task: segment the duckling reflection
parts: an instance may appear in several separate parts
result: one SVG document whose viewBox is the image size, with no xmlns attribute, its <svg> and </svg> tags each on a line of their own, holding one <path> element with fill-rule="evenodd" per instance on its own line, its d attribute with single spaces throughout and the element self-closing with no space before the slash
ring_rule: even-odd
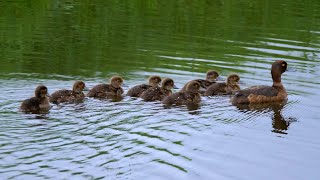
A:
<svg viewBox="0 0 320 180">
<path fill-rule="evenodd" d="M 77 102 L 82 102 L 85 96 L 83 92 L 81 91 L 83 91 L 85 87 L 85 83 L 82 81 L 77 81 L 73 84 L 73 88 L 72 90 L 68 90 L 64 89 L 63 90 L 59 90 L 51 94 L 50 101 L 51 102 L 56 104 L 66 102 L 71 102 L 69 103 Z"/>
<path fill-rule="evenodd" d="M 298 120 L 295 118 L 289 117 L 287 118 L 283 117 L 281 111 L 282 113 L 282 110 L 285 106 L 287 104 L 287 100 L 283 100 L 285 101 L 274 103 L 276 102 L 271 103 L 255 104 L 237 104 L 236 107 L 241 111 L 254 111 L 266 113 L 273 111 L 272 121 L 272 125 L 273 129 L 272 132 L 283 134 L 287 134 L 288 127 L 289 127 L 292 122 L 296 122 Z"/>
<path fill-rule="evenodd" d="M 216 83 L 217 79 L 219 76 L 218 72 L 213 70 L 209 70 L 211 71 L 208 71 L 206 75 L 206 79 L 197 79 L 192 81 L 198 81 L 196 82 L 200 83 L 201 88 L 207 89 L 209 86 L 215 83 Z M 186 87 L 187 83 L 180 91 L 182 92 L 186 91 Z M 199 92 L 202 94 L 205 92 Z"/>
<path fill-rule="evenodd" d="M 230 75 L 229 75 L 226 82 L 219 82 L 215 83 L 208 87 L 204 94 L 206 96 L 221 95 L 225 95 L 232 94 L 235 92 L 240 90 L 240 86 L 238 84 L 240 77 L 236 74 L 232 74 Z"/>
<path fill-rule="evenodd" d="M 174 82 L 173 80 L 169 78 L 165 78 L 162 82 L 161 87 L 152 87 L 143 92 L 140 97 L 146 101 L 161 101 L 167 96 L 171 95 L 172 93 L 171 88 L 172 90 L 174 86 Z"/>
<path fill-rule="evenodd" d="M 134 97 L 140 97 L 143 92 L 152 87 L 158 87 L 161 81 L 161 80 L 160 76 L 150 76 L 149 79 L 148 83 L 149 83 L 148 85 L 146 84 L 137 85 L 129 89 L 127 93 L 127 96 Z"/>
<path fill-rule="evenodd" d="M 43 113 L 47 113 L 51 107 L 49 102 L 48 93 L 47 87 L 43 85 L 39 85 L 35 90 L 35 97 L 30 98 L 25 100 L 22 102 L 20 107 L 20 111 L 27 113 L 32 113 L 36 114 Z"/>
<path fill-rule="evenodd" d="M 88 92 L 87 96 L 89 97 L 102 98 L 107 98 L 115 100 L 113 101 L 118 101 L 122 99 L 122 95 L 124 92 L 124 91 L 121 86 L 122 86 L 123 80 L 120 76 L 113 76 L 110 80 L 110 84 L 100 84 L 95 86 Z"/>
</svg>

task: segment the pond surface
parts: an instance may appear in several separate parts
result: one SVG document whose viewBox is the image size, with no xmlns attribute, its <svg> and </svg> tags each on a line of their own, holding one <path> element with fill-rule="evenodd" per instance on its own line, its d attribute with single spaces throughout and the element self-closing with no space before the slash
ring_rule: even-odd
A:
<svg viewBox="0 0 320 180">
<path fill-rule="evenodd" d="M 0 2 L 0 140 L 0 179 L 9 179 L 160 179 L 318 179 L 320 163 L 320 120 L 319 116 L 320 104 L 320 1 L 285 0 L 281 1 L 204 1 L 156 1 L 84 1 L 80 3 L 72 1 L 4 1 Z M 112 75 L 122 75 L 125 80 L 125 92 L 131 87 L 145 82 L 150 75 L 172 78 L 180 89 L 189 80 L 204 77 L 207 70 L 216 69 L 224 79 L 232 72 L 240 75 L 243 88 L 255 85 L 271 85 L 270 68 L 273 60 L 284 59 L 294 71 L 283 73 L 283 83 L 288 93 L 288 102 L 278 106 L 256 107 L 241 109 L 231 105 L 229 96 L 215 97 L 203 97 L 201 106 L 196 109 L 177 107 L 166 109 L 158 102 L 153 103 L 127 97 L 119 102 L 102 101 L 94 99 L 86 99 L 84 103 L 54 105 L 48 114 L 23 114 L 18 112 L 21 101 L 32 96 L 37 84 L 45 84 L 51 93 L 59 89 L 70 88 L 75 80 L 84 80 L 89 88 L 97 84 L 107 82 Z"/>
</svg>

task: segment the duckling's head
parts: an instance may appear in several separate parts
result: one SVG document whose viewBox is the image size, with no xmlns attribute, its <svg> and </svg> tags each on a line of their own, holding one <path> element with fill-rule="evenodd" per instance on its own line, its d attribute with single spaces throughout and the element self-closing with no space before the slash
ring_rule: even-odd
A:
<svg viewBox="0 0 320 180">
<path fill-rule="evenodd" d="M 47 87 L 43 85 L 39 85 L 35 90 L 35 97 L 40 98 L 44 98 L 48 96 L 48 92 Z"/>
<path fill-rule="evenodd" d="M 213 70 L 209 70 L 211 71 L 208 71 L 206 76 L 206 80 L 210 82 L 215 82 L 219 76 L 218 72 Z"/>
<path fill-rule="evenodd" d="M 154 86 L 159 86 L 159 85 L 161 81 L 161 80 L 160 76 L 151 76 L 149 77 L 149 81 L 148 81 L 150 86 L 156 87 Z"/>
<path fill-rule="evenodd" d="M 77 93 L 81 93 L 84 89 L 85 87 L 85 83 L 82 81 L 76 81 L 73 85 L 73 91 Z"/>
<path fill-rule="evenodd" d="M 123 80 L 120 76 L 113 76 L 110 81 L 111 86 L 113 86 L 115 88 L 120 88 L 122 86 Z"/>
<path fill-rule="evenodd" d="M 239 75 L 235 74 L 232 74 L 228 76 L 227 80 L 227 84 L 230 85 L 237 85 L 240 79 Z"/>
<path fill-rule="evenodd" d="M 272 65 L 271 72 L 273 80 L 274 79 L 280 78 L 282 73 L 284 73 L 287 69 L 287 63 L 285 61 L 281 60 L 279 60 L 275 61 Z"/>
<path fill-rule="evenodd" d="M 187 83 L 186 90 L 188 92 L 195 93 L 199 93 L 200 87 L 200 83 L 196 81 L 189 81 L 191 82 Z"/>
<path fill-rule="evenodd" d="M 164 78 L 166 79 L 162 80 L 161 86 L 163 86 L 161 87 L 167 90 L 171 90 L 174 86 L 174 81 L 170 78 Z"/>
</svg>

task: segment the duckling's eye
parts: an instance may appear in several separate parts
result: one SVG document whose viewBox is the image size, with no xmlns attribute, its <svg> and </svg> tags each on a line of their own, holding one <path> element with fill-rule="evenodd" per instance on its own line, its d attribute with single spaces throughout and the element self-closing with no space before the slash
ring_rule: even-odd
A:
<svg viewBox="0 0 320 180">
<path fill-rule="evenodd" d="M 287 64 L 282 64 L 283 67 L 287 66 L 285 65 Z"/>
</svg>

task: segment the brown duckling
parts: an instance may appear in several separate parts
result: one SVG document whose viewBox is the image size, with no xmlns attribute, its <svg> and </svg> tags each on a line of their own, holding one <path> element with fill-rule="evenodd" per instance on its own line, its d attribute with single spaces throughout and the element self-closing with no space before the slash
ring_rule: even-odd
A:
<svg viewBox="0 0 320 180">
<path fill-rule="evenodd" d="M 200 83 L 196 81 L 190 81 L 185 85 L 186 89 L 185 91 L 181 92 L 173 93 L 172 95 L 165 97 L 162 103 L 164 104 L 171 105 L 171 104 L 180 105 L 199 104 L 201 101 L 201 97 L 199 91 L 200 87 Z"/>
<path fill-rule="evenodd" d="M 133 87 L 128 90 L 127 95 L 127 96 L 136 97 L 140 97 L 141 94 L 148 89 L 152 87 L 158 87 L 161 81 L 161 78 L 158 76 L 150 76 L 148 81 L 149 85 L 145 84 L 138 85 Z"/>
<path fill-rule="evenodd" d="M 240 77 L 236 74 L 232 74 L 230 75 L 229 75 L 226 82 L 218 82 L 213 84 L 207 88 L 204 94 L 205 96 L 222 95 L 232 94 L 233 92 L 241 90 L 238 84 Z"/>
<path fill-rule="evenodd" d="M 172 93 L 171 89 L 174 87 L 174 82 L 173 80 L 169 78 L 166 78 L 162 81 L 161 86 L 162 87 L 152 87 L 143 92 L 140 97 L 146 101 L 157 101 L 157 100 L 161 101 L 167 96 L 171 95 Z"/>
<path fill-rule="evenodd" d="M 287 64 L 285 61 L 281 60 L 276 60 L 272 65 L 271 69 L 271 73 L 273 81 L 273 85 L 271 86 L 255 86 L 241 90 L 237 93 L 234 96 L 230 101 L 234 104 L 241 104 L 258 103 L 262 103 L 279 102 L 287 99 L 287 93 L 284 87 L 281 82 L 281 76 L 287 69 Z"/>
<path fill-rule="evenodd" d="M 83 100 L 85 96 L 83 92 L 81 91 L 83 91 L 85 87 L 85 83 L 82 81 L 77 81 L 73 84 L 73 88 L 72 90 L 68 90 L 64 89 L 65 90 L 59 90 L 51 94 L 50 101 L 50 102 L 58 104 L 58 103 L 67 102 L 79 102 Z"/>
<path fill-rule="evenodd" d="M 121 86 L 122 86 L 123 80 L 120 76 L 113 76 L 110 80 L 110 84 L 100 84 L 93 87 L 87 94 L 88 97 L 103 98 L 112 98 L 121 97 L 121 96 L 124 92 Z"/>
<path fill-rule="evenodd" d="M 202 88 L 207 89 L 210 85 L 214 84 L 219 76 L 218 72 L 213 70 L 209 70 L 211 71 L 208 71 L 206 75 L 206 79 L 197 79 L 192 81 L 196 81 L 200 83 L 201 87 Z M 186 90 L 186 86 L 188 83 L 179 91 L 184 92 Z"/>
<path fill-rule="evenodd" d="M 23 101 L 20 107 L 20 110 L 24 112 L 38 113 L 41 111 L 47 111 L 50 109 L 50 105 L 48 96 L 48 92 L 47 87 L 43 85 L 39 85 L 35 90 L 35 97 L 30 98 Z"/>
</svg>

